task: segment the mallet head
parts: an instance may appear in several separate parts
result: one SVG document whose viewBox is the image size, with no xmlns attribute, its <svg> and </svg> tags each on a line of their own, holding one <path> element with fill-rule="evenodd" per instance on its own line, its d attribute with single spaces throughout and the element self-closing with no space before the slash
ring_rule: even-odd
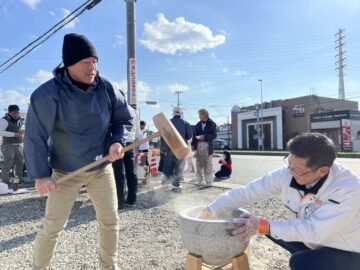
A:
<svg viewBox="0 0 360 270">
<path fill-rule="evenodd" d="M 168 119 L 164 113 L 159 113 L 153 117 L 153 120 L 156 127 L 161 134 L 161 136 L 165 141 L 177 159 L 184 159 L 189 153 L 191 151 L 187 144 L 186 144 L 184 140 L 170 120 Z"/>
</svg>

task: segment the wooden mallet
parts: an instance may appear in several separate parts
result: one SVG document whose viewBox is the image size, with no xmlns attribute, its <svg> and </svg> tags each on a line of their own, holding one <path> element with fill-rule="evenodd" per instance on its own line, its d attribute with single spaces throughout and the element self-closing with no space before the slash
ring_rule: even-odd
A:
<svg viewBox="0 0 360 270">
<path fill-rule="evenodd" d="M 190 149 L 187 145 L 184 140 L 170 120 L 166 116 L 164 113 L 159 113 L 153 117 L 153 121 L 155 125 L 158 130 L 157 132 L 145 138 L 123 148 L 124 153 L 135 148 L 144 143 L 153 140 L 153 139 L 161 136 L 165 141 L 175 156 L 179 159 L 183 159 L 187 156 L 190 151 Z M 74 177 L 80 174 L 88 171 L 110 160 L 108 155 L 87 165 L 56 180 L 57 185 L 58 184 Z"/>
</svg>

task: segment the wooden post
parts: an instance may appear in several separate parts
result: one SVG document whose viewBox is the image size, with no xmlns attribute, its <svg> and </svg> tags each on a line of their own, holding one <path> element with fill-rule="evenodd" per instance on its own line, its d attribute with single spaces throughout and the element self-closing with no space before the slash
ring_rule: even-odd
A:
<svg viewBox="0 0 360 270">
<path fill-rule="evenodd" d="M 186 270 L 202 270 L 202 267 L 203 261 L 201 257 L 198 257 L 191 254 L 189 254 L 187 255 L 186 264 Z"/>
<path fill-rule="evenodd" d="M 243 254 L 237 257 L 234 257 L 232 260 L 232 270 L 250 270 L 247 254 L 245 253 L 243 253 Z"/>
<path fill-rule="evenodd" d="M 201 257 L 190 254 L 188 254 L 186 260 L 186 270 L 208 270 L 213 269 L 215 268 L 210 268 L 203 264 L 203 260 Z M 250 270 L 247 254 L 245 253 L 233 258 L 232 260 L 232 264 L 230 264 L 226 266 L 223 266 L 227 268 L 228 270 L 231 265 L 232 268 L 230 269 L 235 270 Z M 217 268 L 215 269 L 219 269 L 221 268 Z M 222 266 L 221 269 L 223 269 Z"/>
</svg>

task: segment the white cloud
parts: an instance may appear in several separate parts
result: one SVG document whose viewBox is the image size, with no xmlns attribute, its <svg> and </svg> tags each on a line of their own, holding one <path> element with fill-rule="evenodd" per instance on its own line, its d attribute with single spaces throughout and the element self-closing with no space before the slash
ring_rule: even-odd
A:
<svg viewBox="0 0 360 270">
<path fill-rule="evenodd" d="M 223 68 L 222 71 L 223 73 L 227 73 L 229 70 L 229 68 L 227 67 Z"/>
<path fill-rule="evenodd" d="M 179 91 L 181 92 L 185 92 L 189 90 L 189 87 L 187 85 L 177 84 L 179 83 L 175 83 L 170 85 L 169 84 L 169 88 L 171 92 L 175 92 Z"/>
<path fill-rule="evenodd" d="M 51 72 L 40 69 L 40 70 L 33 75 L 34 76 L 28 77 L 27 76 L 26 80 L 31 83 L 41 84 L 53 78 L 53 74 Z"/>
<path fill-rule="evenodd" d="M 2 90 L 0 88 L 0 107 L 2 111 L 2 108 L 7 108 L 9 104 L 16 104 L 20 106 L 25 105 L 27 105 L 29 102 L 29 97 L 22 94 L 19 91 L 15 90 L 6 90 L 8 91 Z"/>
<path fill-rule="evenodd" d="M 53 17 L 57 14 L 53 11 L 49 11 L 49 13 L 48 11 L 49 15 L 51 15 Z"/>
<path fill-rule="evenodd" d="M 119 34 L 115 34 L 115 43 L 113 44 L 114 48 L 117 48 L 121 46 L 125 43 L 125 41 L 123 36 Z"/>
<path fill-rule="evenodd" d="M 4 48 L 0 47 L 0 53 L 9 53 L 10 51 L 10 49 L 6 48 Z"/>
<path fill-rule="evenodd" d="M 217 58 L 216 54 L 212 52 L 212 53 L 209 54 L 210 58 L 214 59 L 218 59 Z"/>
<path fill-rule="evenodd" d="M 239 70 L 237 71 L 236 71 L 235 75 L 238 76 L 245 76 L 249 75 L 249 72 L 248 72 L 244 70 Z"/>
<path fill-rule="evenodd" d="M 24 3 L 28 5 L 31 9 L 35 9 L 37 5 L 42 1 L 40 0 L 22 0 Z"/>
<path fill-rule="evenodd" d="M 152 91 L 151 88 L 146 82 L 142 81 L 137 81 L 137 100 L 140 101 L 146 101 L 148 98 L 149 93 Z M 127 96 L 127 81 L 125 80 L 122 81 L 116 82 L 112 82 L 113 86 L 117 89 L 120 89 L 124 91 Z"/>
<path fill-rule="evenodd" d="M 75 17 L 73 15 L 69 17 L 65 22 L 69 22 L 63 27 L 66 29 L 75 28 L 76 24 L 77 24 L 81 21 L 80 20 L 79 18 L 72 19 Z M 63 18 L 67 17 L 70 13 L 71 15 L 71 11 L 67 9 L 63 8 L 62 7 L 63 14 Z"/>
<path fill-rule="evenodd" d="M 210 48 L 214 48 L 225 43 L 225 35 L 222 34 L 214 35 L 210 29 L 202 24 L 198 24 L 186 21 L 184 17 L 178 17 L 172 22 L 166 19 L 162 13 L 157 14 L 157 20 L 150 23 L 144 23 L 144 38 L 140 40 L 141 44 L 152 52 L 156 51 L 165 54 L 175 54 L 182 51 L 186 52 L 195 53 Z"/>
</svg>

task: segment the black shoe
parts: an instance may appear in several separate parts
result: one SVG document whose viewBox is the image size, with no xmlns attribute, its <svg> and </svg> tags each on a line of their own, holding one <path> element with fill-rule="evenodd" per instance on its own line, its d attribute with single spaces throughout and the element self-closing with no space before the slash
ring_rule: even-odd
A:
<svg viewBox="0 0 360 270">
<path fill-rule="evenodd" d="M 123 202 L 119 202 L 118 205 L 118 210 L 123 210 L 125 205 Z"/>
<path fill-rule="evenodd" d="M 131 207 L 135 207 L 136 206 L 136 202 L 134 201 L 135 202 L 131 201 L 128 201 L 128 199 L 125 203 L 126 206 Z"/>
<path fill-rule="evenodd" d="M 176 193 L 177 193 L 182 191 L 182 186 L 175 186 L 173 185 L 171 190 Z"/>
</svg>

